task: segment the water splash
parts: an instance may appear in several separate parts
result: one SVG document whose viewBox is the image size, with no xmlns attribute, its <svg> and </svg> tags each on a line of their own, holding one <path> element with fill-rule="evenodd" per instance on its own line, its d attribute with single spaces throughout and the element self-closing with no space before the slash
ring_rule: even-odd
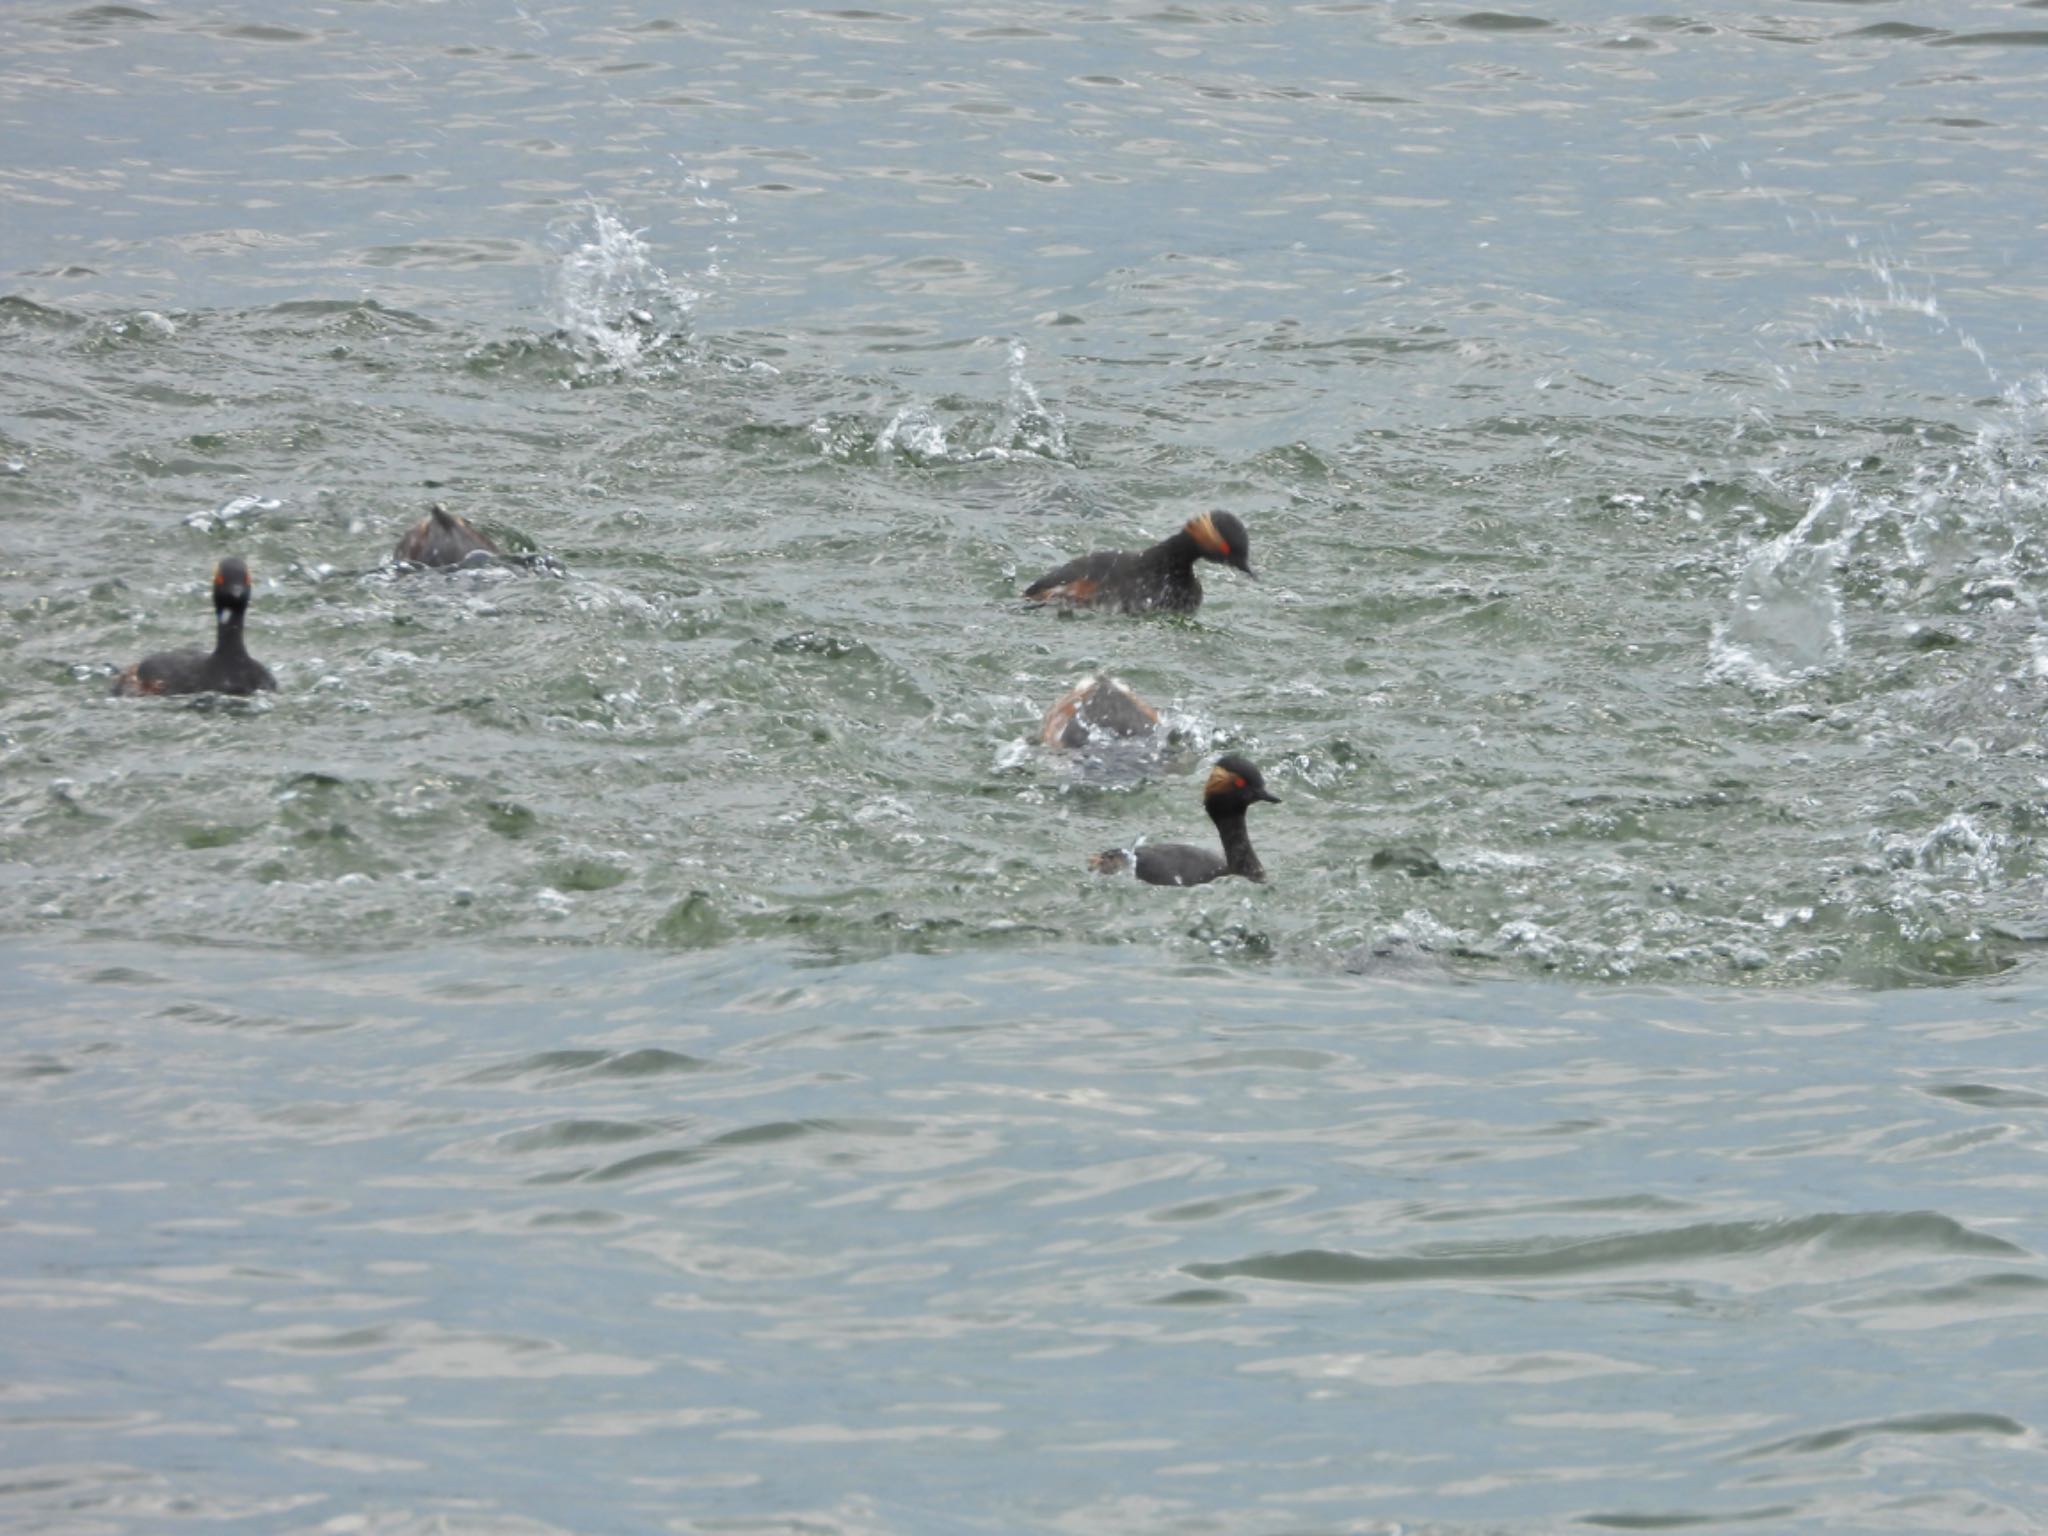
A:
<svg viewBox="0 0 2048 1536">
<path fill-rule="evenodd" d="M 1730 616 L 1713 627 L 1708 676 L 1772 695 L 1831 668 L 1845 647 L 1843 600 L 1835 574 L 1849 543 L 1869 513 L 1858 511 L 1846 485 L 1822 486 L 1797 526 L 1756 548 L 1744 564 L 1732 595 Z"/>
<path fill-rule="evenodd" d="M 1953 812 L 1930 831 L 1918 836 L 1905 832 L 1872 832 L 1870 840 L 1890 869 L 1953 875 L 1980 888 L 1995 888 L 2011 840 L 1986 826 L 1980 818 L 1965 812 Z"/>
<path fill-rule="evenodd" d="M 1021 342 L 1012 342 L 1009 351 L 1009 391 L 1003 435 L 1011 450 L 1065 462 L 1070 456 L 1062 417 L 1047 407 L 1025 372 L 1028 350 Z"/>
<path fill-rule="evenodd" d="M 1020 342 L 1008 342 L 1007 392 L 1000 412 L 992 421 L 968 418 L 948 424 L 927 404 L 914 403 L 898 409 L 876 436 L 871 449 L 878 458 L 897 456 L 922 466 L 992 461 L 1032 457 L 1066 462 L 1070 457 L 1063 417 L 1046 405 L 1025 371 L 1029 350 Z"/>
<path fill-rule="evenodd" d="M 1882 250 L 1866 252 L 1858 235 L 1845 236 L 1848 247 L 1858 255 L 1877 289 L 1876 298 L 1856 293 L 1823 299 L 1825 309 L 1854 317 L 1866 343 L 1883 351 L 1889 345 L 1878 321 L 1885 315 L 1908 315 L 1927 322 L 1938 334 L 1948 336 L 1963 350 L 1974 357 L 1994 386 L 2003 383 L 1985 348 L 1972 334 L 1961 329 L 1939 303 L 1931 281 L 1916 281 L 1909 266 Z M 1825 337 L 1815 339 L 1830 351 L 1833 344 Z"/>
<path fill-rule="evenodd" d="M 2048 574 L 2048 548 L 2039 535 L 2048 507 L 2048 469 L 2040 446 L 2048 430 L 2048 375 L 2009 382 L 1966 440 L 1938 427 L 1922 430 L 1899 464 L 1895 441 L 1873 455 L 1830 448 L 1826 459 L 1813 465 L 1806 513 L 1792 529 L 1743 551 L 1727 617 L 1712 628 L 1708 675 L 1770 696 L 1838 668 L 1852 633 L 1874 618 L 1895 634 L 1902 618 L 1922 649 L 1961 644 L 1948 627 L 1954 619 L 2032 621 Z M 2033 675 L 2032 662 L 2000 663 L 2016 674 Z M 1763 477 L 1782 491 L 1782 466 Z M 1844 572 L 1856 573 L 1845 596 Z"/>
<path fill-rule="evenodd" d="M 2048 378 L 2037 376 L 2006 385 L 1998 405 L 1980 421 L 1962 453 L 1915 467 L 1911 485 L 1894 512 L 1904 557 L 1900 586 L 1945 611 L 1981 615 L 2002 611 L 2039 609 L 2037 586 L 2048 573 L 2048 552 L 2039 539 L 2043 516 L 2048 510 L 2048 482 L 2039 445 L 2048 426 Z"/>
<path fill-rule="evenodd" d="M 550 233 L 563 248 L 553 279 L 552 314 L 560 334 L 595 368 L 610 373 L 635 373 L 688 337 L 689 313 L 702 295 L 670 278 L 654 260 L 643 231 L 631 229 L 608 208 L 593 202 L 587 218 L 560 224 Z"/>
<path fill-rule="evenodd" d="M 200 510 L 187 515 L 184 520 L 186 526 L 205 532 L 217 532 L 240 525 L 243 521 L 280 509 L 283 503 L 280 499 L 253 494 L 241 494 L 233 497 L 212 508 Z"/>
<path fill-rule="evenodd" d="M 739 214 L 728 201 L 711 195 L 711 182 L 703 176 L 688 171 L 680 161 L 671 157 L 681 173 L 683 182 L 690 190 L 690 203 L 717 227 L 731 229 L 739 224 Z M 708 282 L 717 282 L 724 276 L 721 259 L 723 246 L 715 237 L 705 248 L 702 278 Z"/>
<path fill-rule="evenodd" d="M 2030 519 L 2037 517 L 2048 498 L 2048 464 L 2044 464 L 2041 445 L 2048 436 L 2048 374 L 2037 374 L 2018 380 L 2003 389 L 1999 409 L 1979 424 L 1974 443 L 1974 460 L 2003 511 L 2022 509 Z"/>
<path fill-rule="evenodd" d="M 899 409 L 877 435 L 872 449 L 878 457 L 900 456 L 920 465 L 949 462 L 955 458 L 945 428 L 928 407 L 919 403 Z"/>
<path fill-rule="evenodd" d="M 1819 269 L 1836 264 L 1842 247 L 1864 274 L 1838 294 L 1816 296 L 1814 311 L 1758 325 L 1755 333 L 1763 369 L 1780 395 L 1800 393 L 1807 371 L 1839 356 L 1890 357 L 1909 349 L 1911 334 L 1948 342 L 1968 357 L 1996 389 L 2006 384 L 1987 347 L 1942 303 L 1933 277 L 1917 266 L 1910 249 L 1901 250 L 1889 232 L 1874 234 L 1844 228 L 1832 207 L 1810 205 L 1811 190 L 1761 183 L 1749 161 L 1737 160 L 1732 167 L 1742 187 L 1737 196 L 1777 204 L 1788 233 L 1816 241 L 1811 255 Z M 1769 409 L 1737 396 L 1741 416 L 1770 425 Z M 1705 156 L 1718 159 L 1718 144 L 1707 135 L 1689 136 Z M 1736 425 L 1735 436 L 1742 437 L 1753 427 L 1747 418 Z M 1777 343 L 1791 339 L 1796 350 L 1787 356 Z"/>
</svg>

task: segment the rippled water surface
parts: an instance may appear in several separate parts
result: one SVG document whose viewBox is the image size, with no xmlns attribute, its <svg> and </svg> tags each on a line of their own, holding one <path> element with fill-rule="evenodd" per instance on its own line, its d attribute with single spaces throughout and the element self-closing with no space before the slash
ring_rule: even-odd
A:
<svg viewBox="0 0 2048 1536">
<path fill-rule="evenodd" d="M 758 947 L 663 959 L 596 952 L 328 961 L 118 945 L 84 956 L 9 953 L 9 1046 L 0 1068 L 7 1187 L 9 1528 L 134 1531 L 250 1520 L 263 1530 L 1468 1531 L 1743 1525 L 1772 1528 L 2032 1531 L 2042 1516 L 2044 1022 L 2038 989 L 1686 994 L 1278 978 L 1216 963 L 1174 969 L 1099 950 L 882 959 L 808 971 Z"/>
<path fill-rule="evenodd" d="M 5 949 L 7 1315 L 0 1517 L 37 1531 L 180 1529 L 1481 1530 L 1719 1522 L 1835 1528 L 2039 1530 L 2039 946 L 2045 937 L 2043 646 L 2048 13 L 2036 4 L 1822 4 L 1601 15 L 1398 5 L 45 5 L 0 9 L 0 933 Z M 1250 526 L 1257 580 L 1217 569 L 1195 619 L 1058 616 L 1017 602 L 1029 579 L 1081 550 L 1141 544 L 1216 506 Z M 1199 786 L 1217 751 L 1252 756 L 1283 800 L 1251 821 L 1270 882 L 1167 892 L 1089 875 L 1087 855 L 1143 836 L 1206 839 Z M 250 644 L 282 686 L 260 701 L 109 699 L 111 677 L 147 652 L 205 639 L 210 568 L 232 552 L 257 571 Z M 1072 678 L 1106 666 L 1158 705 L 1173 729 L 1156 757 L 1076 762 L 1038 744 L 1038 716 Z M 391 544 L 436 499 L 491 529 L 525 564 L 446 575 L 395 572 Z"/>
</svg>

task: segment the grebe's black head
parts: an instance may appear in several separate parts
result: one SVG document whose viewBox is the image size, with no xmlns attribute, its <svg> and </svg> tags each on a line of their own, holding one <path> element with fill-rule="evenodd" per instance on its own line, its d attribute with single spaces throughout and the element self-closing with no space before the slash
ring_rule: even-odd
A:
<svg viewBox="0 0 2048 1536">
<path fill-rule="evenodd" d="M 214 603 L 218 615 L 223 616 L 230 612 L 238 613 L 246 609 L 252 590 L 252 579 L 246 563 L 238 557 L 226 557 L 218 563 L 213 578 Z"/>
<path fill-rule="evenodd" d="M 1242 756 L 1231 754 L 1218 759 L 1205 783 L 1204 800 L 1213 815 L 1218 809 L 1242 811 L 1259 802 L 1281 803 L 1280 798 L 1269 791 L 1258 767 Z"/>
<path fill-rule="evenodd" d="M 1232 566 L 1250 577 L 1254 574 L 1249 565 L 1249 535 L 1240 519 L 1226 511 L 1214 511 L 1191 518 L 1185 526 L 1186 530 L 1194 539 L 1202 557 Z"/>
</svg>

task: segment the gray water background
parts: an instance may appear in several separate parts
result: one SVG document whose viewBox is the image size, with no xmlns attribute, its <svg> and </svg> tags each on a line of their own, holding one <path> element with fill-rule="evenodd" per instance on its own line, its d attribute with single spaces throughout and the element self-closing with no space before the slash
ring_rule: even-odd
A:
<svg viewBox="0 0 2048 1536">
<path fill-rule="evenodd" d="M 1410 5 L 920 6 L 900 10 L 355 4 L 6 9 L 0 41 L 0 937 L 5 944 L 0 1518 L 23 1530 L 1515 1531 L 1584 1528 L 2042 1530 L 2040 1081 L 2043 285 L 2046 19 L 2035 5 L 1794 4 L 1775 11 L 1480 13 Z M 1023 612 L 1017 589 L 1068 554 L 1142 542 L 1215 505 L 1251 526 L 1257 582 L 1219 571 L 1192 622 Z M 1140 835 L 1200 838 L 1205 763 L 1224 748 L 1253 755 L 1286 802 L 1254 814 L 1270 884 L 1167 893 L 1087 875 L 1086 854 Z M 257 569 L 251 644 L 284 686 L 258 702 L 108 700 L 119 667 L 207 633 L 206 576 L 226 552 Z M 1067 680 L 1109 665 L 1170 713 L 1173 744 L 1142 771 L 1102 772 L 1036 746 L 1036 717 Z M 400 577 L 384 556 L 433 498 L 558 570 Z M 1412 844 L 1443 866 L 1420 879 L 1372 855 Z"/>
</svg>

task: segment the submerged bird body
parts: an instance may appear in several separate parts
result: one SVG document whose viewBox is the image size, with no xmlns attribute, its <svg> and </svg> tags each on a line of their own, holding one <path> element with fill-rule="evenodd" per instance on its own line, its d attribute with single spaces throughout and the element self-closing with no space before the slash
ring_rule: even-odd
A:
<svg viewBox="0 0 2048 1536">
<path fill-rule="evenodd" d="M 1099 873 L 1116 874 L 1128 869 L 1142 882 L 1158 885 L 1188 886 L 1208 883 L 1230 874 L 1263 883 L 1266 873 L 1250 843 L 1245 817 L 1250 805 L 1262 801 L 1280 804 L 1279 797 L 1266 790 L 1261 771 L 1243 756 L 1226 755 L 1215 763 L 1204 788 L 1204 807 L 1218 830 L 1223 854 L 1181 843 L 1144 843 L 1133 849 L 1112 849 L 1092 857 L 1089 865 Z"/>
<path fill-rule="evenodd" d="M 492 559 L 502 556 L 502 551 L 492 539 L 462 517 L 449 511 L 444 504 L 435 502 L 428 514 L 402 536 L 394 551 L 394 560 L 422 566 L 449 567 L 470 563 L 473 557 Z"/>
<path fill-rule="evenodd" d="M 1130 613 L 1157 611 L 1192 613 L 1200 606 L 1204 592 L 1193 570 L 1198 559 L 1227 564 L 1249 575 L 1248 534 L 1239 518 L 1221 511 L 1198 515 L 1165 540 L 1140 551 L 1098 551 L 1072 560 L 1034 581 L 1022 594 L 1028 601 L 1073 606 L 1115 607 Z"/>
<path fill-rule="evenodd" d="M 1120 680 L 1103 672 L 1086 677 L 1051 706 L 1041 722 L 1041 739 L 1046 745 L 1078 751 L 1117 740 L 1131 741 L 1152 738 L 1160 724 L 1160 714 Z"/>
<path fill-rule="evenodd" d="M 244 636 L 244 620 L 251 593 L 251 578 L 245 562 L 232 556 L 218 563 L 212 582 L 216 620 L 216 643 L 211 652 L 192 649 L 154 654 L 131 666 L 116 679 L 113 691 L 118 696 L 179 695 L 213 692 L 240 695 L 276 689 L 274 676 L 247 652 Z"/>
</svg>

